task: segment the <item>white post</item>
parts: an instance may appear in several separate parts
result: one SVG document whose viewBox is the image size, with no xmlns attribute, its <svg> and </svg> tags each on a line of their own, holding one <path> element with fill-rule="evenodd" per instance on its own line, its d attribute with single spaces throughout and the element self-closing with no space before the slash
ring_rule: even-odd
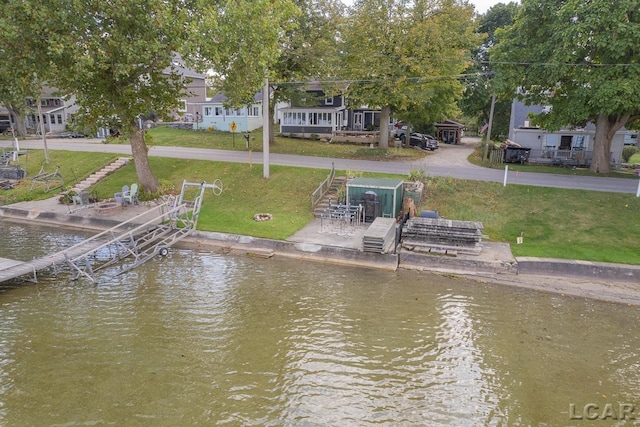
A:
<svg viewBox="0 0 640 427">
<path fill-rule="evenodd" d="M 636 194 L 636 197 L 640 197 L 640 178 L 638 181 L 638 186 Z"/>
<path fill-rule="evenodd" d="M 270 128 L 269 105 L 270 100 L 269 97 L 269 87 L 268 78 L 265 78 L 265 85 L 263 89 L 263 103 L 262 107 L 263 109 L 263 176 L 265 179 L 269 178 L 269 140 L 270 134 L 269 130 Z"/>
<path fill-rule="evenodd" d="M 503 186 L 506 187 L 507 183 L 508 166 L 509 165 L 505 165 L 505 171 L 504 175 Z"/>
</svg>

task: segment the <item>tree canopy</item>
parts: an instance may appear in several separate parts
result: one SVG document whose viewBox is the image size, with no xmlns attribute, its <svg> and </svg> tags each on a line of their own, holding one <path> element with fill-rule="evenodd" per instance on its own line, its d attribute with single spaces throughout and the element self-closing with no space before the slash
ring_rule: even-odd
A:
<svg viewBox="0 0 640 427">
<path fill-rule="evenodd" d="M 492 94 L 494 90 L 492 86 L 493 70 L 489 60 L 489 49 L 497 43 L 495 33 L 497 29 L 511 26 L 519 7 L 514 1 L 507 4 L 499 3 L 492 7 L 484 14 L 478 17 L 478 33 L 483 35 L 484 39 L 478 48 L 472 51 L 473 64 L 464 72 L 468 76 L 464 94 L 460 102 L 460 107 L 467 117 L 475 117 L 478 125 L 489 121 Z M 513 97 L 511 93 L 507 96 L 499 98 L 496 103 L 492 127 L 492 138 L 508 135 L 510 110 Z"/>
<path fill-rule="evenodd" d="M 640 46 L 637 42 L 640 35 L 640 11 L 637 0 L 592 0 L 588 2 L 581 0 L 524 0 L 513 25 L 507 29 L 497 32 L 498 42 L 491 52 L 491 59 L 497 72 L 498 85 L 505 94 L 515 94 L 526 103 L 551 106 L 550 110 L 535 118 L 535 123 L 552 131 L 567 126 L 582 126 L 591 121 L 596 127 L 594 151 L 591 171 L 607 173 L 610 169 L 610 155 L 611 141 L 616 131 L 640 114 Z"/>
<path fill-rule="evenodd" d="M 78 117 L 86 126 L 115 128 L 129 136 L 139 181 L 145 191 L 154 192 L 159 184 L 149 166 L 143 130 L 136 127 L 137 118 L 151 111 L 164 116 L 176 107 L 179 99 L 184 96 L 187 80 L 179 74 L 173 64 L 177 54 L 186 54 L 203 66 L 213 65 L 225 77 L 233 95 L 241 99 L 259 89 L 271 65 L 277 58 L 279 38 L 296 10 L 289 0 L 145 0 L 141 1 L 119 0 L 6 0 L 0 22 L 3 43 L 0 49 L 13 61 L 11 66 L 18 79 L 0 66 L 0 82 L 12 83 L 0 92 L 0 102 L 7 104 L 37 90 L 29 87 L 29 76 L 34 71 L 51 86 L 73 96 L 80 107 Z"/>
<path fill-rule="evenodd" d="M 395 117 L 413 119 L 418 116 L 427 117 L 435 121 L 457 114 L 456 100 L 462 94 L 463 86 L 459 74 L 468 66 L 469 50 L 475 46 L 479 40 L 474 32 L 473 9 L 468 3 L 448 0 L 417 0 L 410 3 L 399 0 L 356 0 L 343 32 L 342 58 L 343 64 L 342 75 L 351 81 L 347 93 L 350 99 L 359 105 L 382 107 L 381 124 L 381 147 L 388 148 L 387 129 L 391 108 Z"/>
</svg>

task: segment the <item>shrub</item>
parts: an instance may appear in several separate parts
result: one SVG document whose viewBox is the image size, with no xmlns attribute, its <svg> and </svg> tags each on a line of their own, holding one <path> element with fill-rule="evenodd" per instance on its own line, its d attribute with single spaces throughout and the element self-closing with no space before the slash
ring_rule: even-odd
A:
<svg viewBox="0 0 640 427">
<path fill-rule="evenodd" d="M 622 160 L 624 163 L 628 163 L 630 158 L 635 154 L 639 152 L 640 152 L 640 150 L 635 146 L 626 146 L 623 148 L 622 155 Z"/>
<path fill-rule="evenodd" d="M 361 171 L 350 170 L 346 170 L 346 175 L 347 179 L 351 179 L 361 177 L 363 176 L 363 172 Z"/>
<path fill-rule="evenodd" d="M 312 133 L 310 136 L 310 139 L 315 141 L 319 139 L 319 135 L 317 134 Z"/>
<path fill-rule="evenodd" d="M 415 181 L 426 182 L 427 177 L 426 172 L 424 169 L 415 169 L 410 171 L 409 176 L 409 181 Z"/>
</svg>

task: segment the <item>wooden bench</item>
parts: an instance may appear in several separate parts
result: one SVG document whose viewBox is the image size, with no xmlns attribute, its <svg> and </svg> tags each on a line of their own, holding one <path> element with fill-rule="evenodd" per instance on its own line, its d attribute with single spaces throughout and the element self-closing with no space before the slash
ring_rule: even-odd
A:
<svg viewBox="0 0 640 427">
<path fill-rule="evenodd" d="M 38 174 L 31 178 L 32 182 L 31 186 L 30 191 L 34 189 L 37 186 L 45 186 L 45 193 L 53 189 L 61 187 L 64 185 L 64 181 L 60 172 L 59 166 L 56 166 L 56 170 L 53 172 L 47 172 L 44 170 L 44 166 L 42 166 Z"/>
</svg>

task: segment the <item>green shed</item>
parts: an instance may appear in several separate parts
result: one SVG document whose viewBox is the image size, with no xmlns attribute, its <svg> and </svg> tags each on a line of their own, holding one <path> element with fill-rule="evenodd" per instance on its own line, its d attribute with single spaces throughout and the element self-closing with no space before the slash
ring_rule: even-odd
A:
<svg viewBox="0 0 640 427">
<path fill-rule="evenodd" d="M 364 215 L 365 221 L 369 222 L 378 217 L 383 217 L 396 218 L 402 210 L 403 198 L 403 180 L 376 178 L 355 178 L 347 182 L 346 198 L 349 204 L 354 205 L 362 205 L 364 209 Z"/>
</svg>

